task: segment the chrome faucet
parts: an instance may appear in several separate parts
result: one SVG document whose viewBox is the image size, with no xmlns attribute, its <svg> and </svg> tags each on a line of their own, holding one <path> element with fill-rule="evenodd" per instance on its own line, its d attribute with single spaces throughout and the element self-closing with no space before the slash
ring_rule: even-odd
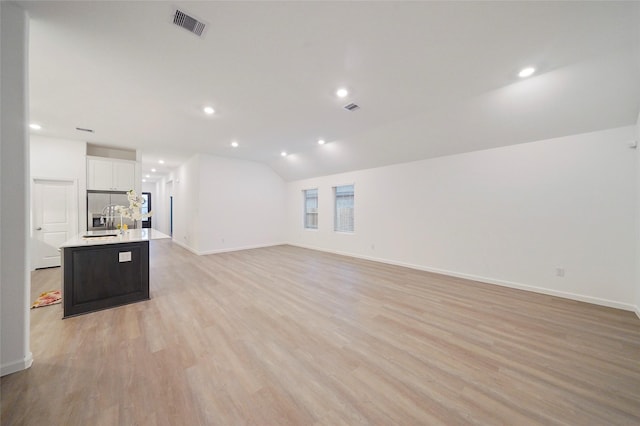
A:
<svg viewBox="0 0 640 426">
<path fill-rule="evenodd" d="M 101 215 L 100 222 L 105 224 L 105 230 L 111 230 L 115 229 L 115 215 L 116 211 L 115 209 L 117 205 L 115 204 L 109 204 L 103 208 Z"/>
</svg>

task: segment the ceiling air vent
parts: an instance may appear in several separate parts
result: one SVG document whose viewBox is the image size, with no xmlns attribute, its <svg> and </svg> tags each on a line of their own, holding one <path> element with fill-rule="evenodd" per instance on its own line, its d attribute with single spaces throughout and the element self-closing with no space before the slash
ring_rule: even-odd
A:
<svg viewBox="0 0 640 426">
<path fill-rule="evenodd" d="M 174 14 L 173 21 L 174 24 L 185 29 L 194 34 L 200 37 L 202 37 L 207 24 L 193 17 L 178 9 L 176 9 Z"/>
<path fill-rule="evenodd" d="M 354 111 L 360 108 L 357 104 L 353 103 L 350 103 L 342 107 L 345 108 L 343 109 L 350 111 Z"/>
</svg>

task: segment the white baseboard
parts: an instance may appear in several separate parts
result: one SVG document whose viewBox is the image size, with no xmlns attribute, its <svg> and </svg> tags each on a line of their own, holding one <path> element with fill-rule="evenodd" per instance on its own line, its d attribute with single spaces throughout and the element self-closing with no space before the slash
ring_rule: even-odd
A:
<svg viewBox="0 0 640 426">
<path fill-rule="evenodd" d="M 470 280 L 538 293 L 604 306 L 635 312 L 640 319 L 640 308 L 636 306 L 611 300 L 562 291 L 536 286 L 475 275 L 414 264 L 375 257 L 356 254 L 333 250 L 322 249 L 317 247 L 300 244 L 290 243 L 276 243 L 209 250 L 203 251 L 198 251 L 174 239 L 173 242 L 191 252 L 199 256 L 244 250 L 270 247 L 284 244 L 314 250 L 393 265 Z"/>
<path fill-rule="evenodd" d="M 33 357 L 30 351 L 24 359 L 18 360 L 4 364 L 0 365 L 0 376 L 4 376 L 10 374 L 27 369 L 32 365 L 33 361 Z"/>
<path fill-rule="evenodd" d="M 198 251 L 197 251 L 186 244 L 179 241 L 173 238 L 172 237 L 172 242 L 185 249 L 194 254 L 199 255 Z"/>
<path fill-rule="evenodd" d="M 460 278 L 517 289 L 559 297 L 583 302 L 635 312 L 640 318 L 640 313 L 637 306 L 601 298 L 560 291 L 552 289 L 496 279 L 480 276 L 441 269 L 380 258 L 338 251 L 321 249 L 316 247 L 292 243 L 288 243 L 289 245 L 341 255 L 398 266 Z"/>
<path fill-rule="evenodd" d="M 185 244 L 174 239 L 172 241 L 176 244 L 185 249 L 198 256 L 216 254 L 230 252 L 245 250 L 270 247 L 287 244 L 283 242 L 256 245 L 236 247 L 227 248 L 210 250 L 206 250 L 202 251 L 196 250 L 186 244 Z"/>
<path fill-rule="evenodd" d="M 279 242 L 277 243 L 273 243 L 257 245 L 246 246 L 229 248 L 209 250 L 198 252 L 199 255 L 206 255 L 237 251 L 262 248 L 277 246 L 287 244 L 283 242 Z"/>
</svg>

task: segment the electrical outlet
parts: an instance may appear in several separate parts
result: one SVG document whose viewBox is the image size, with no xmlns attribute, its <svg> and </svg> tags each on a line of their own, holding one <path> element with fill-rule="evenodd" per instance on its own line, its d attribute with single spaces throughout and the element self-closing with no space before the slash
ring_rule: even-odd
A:
<svg viewBox="0 0 640 426">
<path fill-rule="evenodd" d="M 558 267 L 557 269 L 556 267 L 556 276 L 560 277 L 564 277 L 565 275 L 565 269 L 563 268 Z"/>
</svg>

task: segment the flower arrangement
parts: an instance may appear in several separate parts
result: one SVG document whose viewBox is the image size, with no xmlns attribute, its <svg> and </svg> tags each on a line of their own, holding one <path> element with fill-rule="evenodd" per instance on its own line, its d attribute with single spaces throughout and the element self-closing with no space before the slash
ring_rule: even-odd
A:
<svg viewBox="0 0 640 426">
<path fill-rule="evenodd" d="M 135 221 L 141 220 L 146 218 L 152 216 L 153 212 L 149 211 L 148 213 L 143 214 L 141 211 L 141 206 L 146 202 L 143 198 L 137 194 L 135 190 L 131 190 L 127 191 L 127 196 L 129 203 L 129 207 L 123 206 L 116 206 L 115 208 L 116 212 L 120 213 L 121 217 L 125 217 L 131 219 Z"/>
</svg>

